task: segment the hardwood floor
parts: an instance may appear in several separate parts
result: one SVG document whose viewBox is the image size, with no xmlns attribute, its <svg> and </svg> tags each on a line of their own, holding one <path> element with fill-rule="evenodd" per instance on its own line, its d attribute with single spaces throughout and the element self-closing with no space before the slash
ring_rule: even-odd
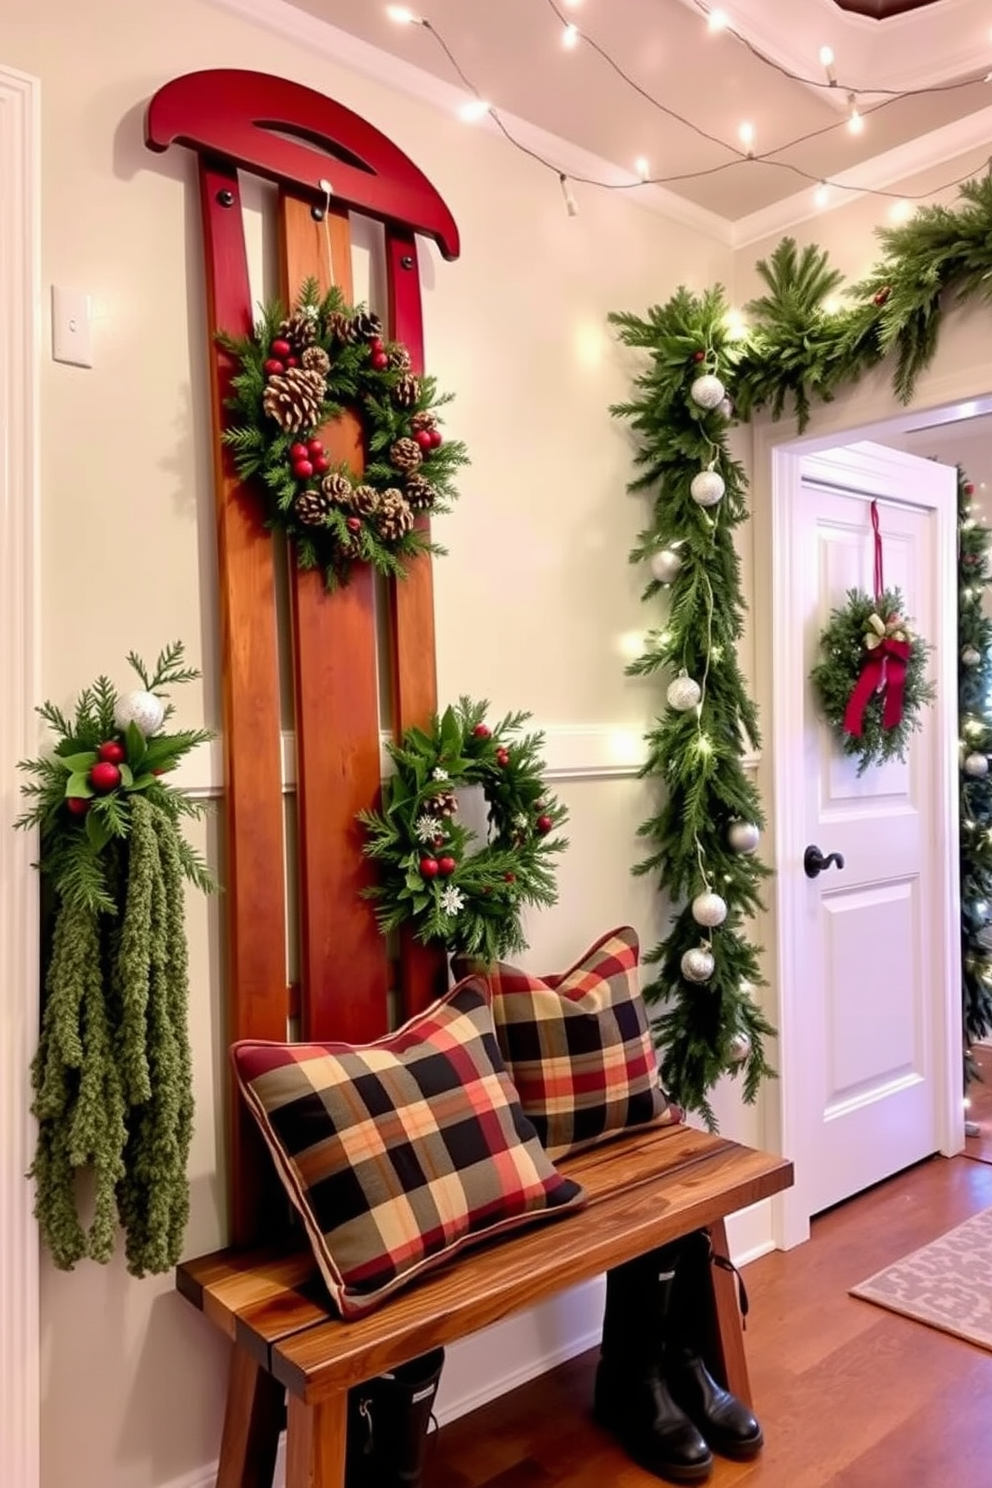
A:
<svg viewBox="0 0 992 1488">
<path fill-rule="evenodd" d="M 767 1445 L 755 1463 L 735 1464 L 717 1458 L 711 1488 L 966 1488 L 992 1488 L 992 1353 L 848 1296 L 848 1288 L 992 1203 L 992 1164 L 934 1158 L 815 1220 L 811 1242 L 793 1251 L 763 1257 L 745 1270 L 751 1305 L 746 1340 L 757 1409 Z M 592 1421 L 589 1411 L 596 1354 L 587 1354 L 449 1426 L 431 1444 L 424 1488 L 645 1488 L 660 1481 L 638 1470 Z"/>
</svg>

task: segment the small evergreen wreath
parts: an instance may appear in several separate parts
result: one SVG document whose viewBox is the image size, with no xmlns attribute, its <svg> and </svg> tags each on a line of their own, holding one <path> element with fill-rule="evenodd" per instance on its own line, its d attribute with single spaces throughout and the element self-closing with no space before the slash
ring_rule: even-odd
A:
<svg viewBox="0 0 992 1488">
<path fill-rule="evenodd" d="M 463 699 L 432 720 L 430 732 L 410 728 L 399 746 L 389 746 L 396 772 L 384 782 L 382 811 L 365 810 L 358 815 L 369 836 L 364 851 L 382 865 L 381 881 L 365 892 L 378 903 L 377 918 L 384 935 L 411 921 L 417 940 L 443 943 L 447 950 L 477 956 L 489 962 L 526 947 L 519 917 L 523 904 L 552 905 L 557 897 L 552 855 L 566 848 L 567 841 L 554 833 L 567 819 L 567 811 L 548 790 L 542 778 L 541 734 L 519 735 L 530 714 L 512 712 L 492 728 L 484 721 L 488 704 Z M 484 846 L 459 818 L 458 787 L 482 787 L 488 811 L 488 837 Z"/>
<path fill-rule="evenodd" d="M 451 398 L 437 393 L 435 379 L 413 375 L 409 352 L 401 343 L 384 341 L 379 317 L 360 307 L 348 307 L 336 286 L 321 297 L 315 280 L 307 280 L 290 315 L 277 303 L 265 307 L 251 337 L 238 341 L 221 332 L 217 340 L 238 364 L 228 405 L 234 420 L 221 436 L 231 450 L 240 478 L 257 480 L 264 493 L 267 525 L 280 529 L 293 539 L 300 568 L 322 570 L 328 590 L 346 582 L 354 562 L 367 562 L 385 576 L 403 577 L 406 560 L 422 552 L 443 553 L 429 538 L 419 517 L 448 511 L 457 494 L 453 485 L 455 471 L 468 461 L 463 444 L 443 440 L 436 411 Z M 318 432 L 347 409 L 358 411 L 367 461 L 361 475 L 343 463 L 332 464 Z"/>
<path fill-rule="evenodd" d="M 920 710 L 933 702 L 937 690 L 926 677 L 927 659 L 933 648 L 905 625 L 903 596 L 898 589 L 886 590 L 876 599 L 862 590 L 848 590 L 845 606 L 834 610 L 820 637 L 821 658 L 810 674 L 824 718 L 845 754 L 859 760 L 859 777 L 870 765 L 883 763 L 895 758 L 905 761 L 910 733 L 921 728 Z M 893 708 L 886 695 L 892 690 L 885 676 L 885 652 L 893 641 L 897 667 L 903 666 L 901 708 Z M 857 721 L 859 732 L 853 728 L 852 694 L 877 679 L 881 686 L 873 686 Z"/>
</svg>

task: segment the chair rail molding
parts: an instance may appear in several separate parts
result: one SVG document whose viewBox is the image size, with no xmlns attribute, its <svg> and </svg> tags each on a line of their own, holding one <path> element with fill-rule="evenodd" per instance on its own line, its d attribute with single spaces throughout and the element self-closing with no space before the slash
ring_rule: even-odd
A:
<svg viewBox="0 0 992 1488">
<path fill-rule="evenodd" d="M 0 65 L 0 795 L 3 809 L 0 824 L 0 1320 L 0 1482 L 21 1488 L 39 1488 L 39 1255 L 31 1189 L 25 1176 L 33 1153 L 34 1133 L 30 1109 L 29 1065 L 37 1042 L 39 1000 L 38 912 L 34 841 L 11 826 L 20 808 L 16 762 L 36 752 L 38 739 L 34 709 L 38 695 L 39 608 L 38 393 L 40 330 L 40 81 Z"/>
</svg>

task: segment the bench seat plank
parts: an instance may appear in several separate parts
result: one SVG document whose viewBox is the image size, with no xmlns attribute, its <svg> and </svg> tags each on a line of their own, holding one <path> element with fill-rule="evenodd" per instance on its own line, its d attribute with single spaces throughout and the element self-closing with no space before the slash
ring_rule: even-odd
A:
<svg viewBox="0 0 992 1488">
<path fill-rule="evenodd" d="M 179 1267 L 179 1290 L 300 1399 L 314 1403 L 437 1346 L 449 1343 L 664 1243 L 719 1220 L 792 1184 L 790 1162 L 683 1125 L 635 1133 L 562 1162 L 561 1170 L 584 1184 L 590 1198 L 586 1208 L 482 1244 L 409 1286 L 364 1318 L 345 1323 L 334 1314 L 309 1252 L 224 1251 Z"/>
</svg>

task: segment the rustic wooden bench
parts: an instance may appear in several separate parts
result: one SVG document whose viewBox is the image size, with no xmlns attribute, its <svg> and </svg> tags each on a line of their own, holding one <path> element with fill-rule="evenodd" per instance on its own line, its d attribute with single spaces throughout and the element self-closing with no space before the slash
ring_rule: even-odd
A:
<svg viewBox="0 0 992 1488">
<path fill-rule="evenodd" d="M 214 430 L 224 710 L 228 1032 L 231 1038 L 371 1040 L 387 1029 L 391 991 L 406 1017 L 426 1007 L 445 986 L 445 959 L 402 935 L 393 960 L 361 890 L 370 880 L 354 816 L 380 788 L 380 729 L 385 722 L 396 736 L 428 720 L 437 707 L 431 565 L 418 558 L 405 581 L 378 587 L 367 570 L 331 596 L 318 574 L 301 572 L 265 529 L 256 493 L 240 486 L 219 439 L 232 368 L 212 337 L 217 329 L 246 335 L 253 321 L 238 169 L 274 180 L 283 297 L 289 302 L 307 277 L 338 285 L 352 301 L 351 211 L 381 223 L 387 334 L 406 343 L 416 372 L 424 370 L 417 236 L 430 236 L 447 259 L 458 256 L 458 231 L 444 202 L 418 169 L 384 136 L 342 106 L 296 84 L 254 73 L 214 70 L 178 78 L 155 94 L 147 118 L 147 144 L 158 152 L 178 141 L 196 152 L 204 233 Z M 234 1342 L 217 1488 L 271 1488 L 279 1434 L 287 1420 L 287 1488 L 343 1488 L 347 1388 L 440 1345 L 447 1344 L 702 1226 L 710 1227 L 716 1252 L 726 1255 L 725 1217 L 789 1185 L 789 1163 L 681 1125 L 628 1135 L 562 1164 L 590 1193 L 588 1208 L 481 1246 L 413 1285 L 358 1322 L 336 1318 L 309 1252 L 287 1236 L 287 1206 L 258 1133 L 232 1090 L 228 1092 L 230 1248 L 180 1266 L 178 1289 Z M 710 1365 L 742 1399 L 750 1399 L 733 1276 L 713 1268 Z M 364 452 L 357 418 L 346 416 L 321 432 L 330 454 L 360 470 Z M 289 792 L 283 764 L 284 695 L 292 692 L 296 782 Z M 278 892 L 292 842 L 291 893 Z"/>
</svg>

